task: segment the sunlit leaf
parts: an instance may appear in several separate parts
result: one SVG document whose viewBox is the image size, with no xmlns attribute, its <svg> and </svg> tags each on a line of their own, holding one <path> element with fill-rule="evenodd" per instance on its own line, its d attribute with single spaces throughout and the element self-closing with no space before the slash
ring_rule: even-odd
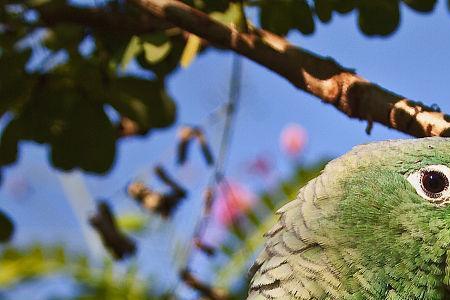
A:
<svg viewBox="0 0 450 300">
<path fill-rule="evenodd" d="M 227 9 L 228 10 L 222 11 L 224 12 L 215 11 L 210 14 L 210 17 L 217 21 L 218 21 L 228 26 L 233 25 L 231 24 L 237 25 L 242 22 L 242 18 L 244 17 L 241 10 L 240 3 L 236 3 L 230 2 L 230 4 Z M 239 25 L 238 27 L 240 30 Z"/>
<path fill-rule="evenodd" d="M 139 36 L 133 36 L 130 41 L 126 49 L 122 58 L 121 65 L 121 69 L 125 69 L 133 58 L 142 51 L 142 47 Z"/>
<path fill-rule="evenodd" d="M 163 34 L 152 34 L 154 35 L 146 36 L 142 41 L 142 47 L 143 47 L 146 60 L 151 64 L 155 64 L 159 62 L 165 58 L 169 53 L 171 49 L 171 43 L 167 36 Z"/>
<path fill-rule="evenodd" d="M 123 230 L 127 232 L 135 233 L 139 233 L 143 231 L 145 229 L 148 222 L 148 218 L 141 214 L 131 213 L 127 213 L 129 214 L 123 214 L 118 216 L 116 220 L 118 227 Z"/>
<path fill-rule="evenodd" d="M 181 58 L 180 63 L 182 67 L 187 68 L 192 62 L 195 58 L 200 48 L 201 44 L 201 39 L 197 36 L 193 34 L 190 34 L 185 48 L 184 50 Z"/>
<path fill-rule="evenodd" d="M 64 266 L 60 259 L 55 259 L 53 250 L 46 252 L 41 246 L 33 246 L 28 249 L 23 251 L 9 248 L 2 252 L 0 256 L 0 268 L 3 272 L 0 272 L 0 288 L 6 288 L 11 287 L 25 281 L 45 276 L 62 270 Z"/>
</svg>

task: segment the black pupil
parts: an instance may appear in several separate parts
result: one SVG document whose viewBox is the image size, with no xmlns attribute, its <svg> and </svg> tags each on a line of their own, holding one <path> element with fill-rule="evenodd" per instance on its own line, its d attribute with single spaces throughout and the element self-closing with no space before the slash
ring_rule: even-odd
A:
<svg viewBox="0 0 450 300">
<path fill-rule="evenodd" d="M 425 171 L 422 176 L 422 185 L 425 191 L 429 193 L 436 194 L 437 194 L 443 191 L 448 187 L 449 183 L 447 177 L 442 173 L 438 171 Z"/>
</svg>

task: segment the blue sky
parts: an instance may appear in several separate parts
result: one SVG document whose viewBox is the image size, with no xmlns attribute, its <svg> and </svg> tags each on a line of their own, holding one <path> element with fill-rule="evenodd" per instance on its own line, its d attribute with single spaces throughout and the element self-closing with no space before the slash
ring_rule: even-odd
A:
<svg viewBox="0 0 450 300">
<path fill-rule="evenodd" d="M 152 181 L 151 170 L 155 164 L 162 163 L 191 189 L 190 197 L 178 210 L 175 224 L 161 224 L 157 221 L 153 222 L 150 236 L 138 237 L 141 242 L 138 260 L 143 262 L 145 273 L 173 263 L 172 258 L 165 255 L 173 233 L 187 241 L 200 206 L 201 189 L 209 178 L 209 171 L 199 156 L 194 153 L 192 160 L 186 168 L 176 168 L 173 157 L 177 126 L 181 124 L 204 125 L 215 150 L 217 150 L 222 123 L 207 123 L 207 116 L 226 100 L 232 57 L 229 52 L 210 50 L 195 60 L 189 68 L 181 69 L 171 76 L 168 82 L 170 94 L 175 98 L 178 106 L 178 117 L 176 126 L 166 130 L 155 132 L 144 138 L 130 138 L 118 142 L 118 155 L 113 169 L 105 176 L 81 175 L 93 199 L 108 199 L 117 211 L 138 211 L 138 207 L 124 195 L 124 186 L 134 178 Z M 367 38 L 357 30 L 355 14 L 344 16 L 335 15 L 328 25 L 319 25 L 314 36 L 306 37 L 293 32 L 288 37 L 294 44 L 324 56 L 330 56 L 346 67 L 355 68 L 357 73 L 369 80 L 406 97 L 429 104 L 437 103 L 443 111 L 450 112 L 450 93 L 448 88 L 450 76 L 450 18 L 444 1 L 440 1 L 434 14 L 428 15 L 417 14 L 404 7 L 402 11 L 402 23 L 398 31 L 388 38 Z M 308 130 L 309 140 L 304 159 L 310 163 L 322 157 L 333 157 L 343 154 L 357 144 L 378 140 L 407 137 L 404 135 L 376 124 L 370 136 L 365 133 L 366 122 L 351 120 L 331 106 L 325 104 L 294 87 L 284 79 L 251 61 L 244 59 L 243 68 L 242 97 L 237 117 L 227 165 L 227 175 L 238 180 L 249 180 L 243 172 L 243 164 L 261 154 L 270 155 L 276 163 L 277 172 L 286 175 L 290 169 L 289 161 L 279 151 L 279 134 L 283 127 L 290 123 L 299 123 Z M 87 249 L 76 218 L 61 184 L 61 173 L 49 167 L 47 147 L 24 142 L 20 148 L 20 158 L 17 164 L 4 169 L 2 185 L 0 189 L 0 207 L 12 215 L 18 225 L 14 243 L 22 245 L 32 241 L 51 242 L 64 242 L 73 249 Z M 173 273 L 158 272 L 160 281 L 173 278 Z M 27 192 L 17 193 L 14 187 L 27 186 Z M 147 257 L 160 257 L 158 263 Z"/>
</svg>

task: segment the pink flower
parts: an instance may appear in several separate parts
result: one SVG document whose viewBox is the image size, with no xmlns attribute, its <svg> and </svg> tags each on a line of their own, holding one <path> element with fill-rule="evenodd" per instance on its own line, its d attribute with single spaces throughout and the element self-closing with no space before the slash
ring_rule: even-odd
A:
<svg viewBox="0 0 450 300">
<path fill-rule="evenodd" d="M 280 146 L 283 151 L 290 156 L 296 156 L 300 154 L 304 148 L 306 144 L 307 140 L 307 133 L 304 128 L 297 124 L 288 124 L 282 131 L 280 137 Z"/>
<path fill-rule="evenodd" d="M 269 176 L 272 171 L 273 167 L 273 163 L 268 155 L 259 155 L 259 156 L 252 160 L 248 165 L 247 169 L 249 173 L 264 177 L 265 177 Z"/>
<path fill-rule="evenodd" d="M 222 181 L 218 186 L 217 193 L 213 210 L 213 215 L 218 222 L 223 225 L 228 226 L 232 224 L 235 221 L 251 207 L 255 202 L 256 197 L 246 188 L 238 182 Z"/>
</svg>

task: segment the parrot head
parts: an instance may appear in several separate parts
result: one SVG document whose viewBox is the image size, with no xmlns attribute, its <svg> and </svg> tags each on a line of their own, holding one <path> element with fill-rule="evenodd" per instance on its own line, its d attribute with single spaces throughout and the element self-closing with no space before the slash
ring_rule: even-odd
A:
<svg viewBox="0 0 450 300">
<path fill-rule="evenodd" d="M 342 159 L 342 165 L 347 166 L 338 177 L 337 184 L 340 189 L 341 199 L 336 205 L 334 213 L 325 219 L 325 230 L 322 234 L 330 242 L 331 248 L 340 253 L 337 265 L 343 266 L 339 271 L 350 277 L 347 288 L 351 290 L 352 278 L 361 274 L 369 283 L 372 290 L 383 290 L 386 297 L 395 295 L 407 299 L 441 299 L 446 295 L 450 295 L 448 287 L 450 280 L 450 139 L 440 138 L 427 138 L 423 139 L 381 142 L 357 147 L 347 157 Z M 360 281 L 356 286 L 361 287 Z"/>
<path fill-rule="evenodd" d="M 418 139 L 385 141 L 358 146 L 346 154 L 330 162 L 319 176 L 307 183 L 299 192 L 298 197 L 279 210 L 279 220 L 265 236 L 266 242 L 252 269 L 254 275 L 250 284 L 249 299 L 450 299 L 450 138 L 424 138 Z"/>
</svg>

